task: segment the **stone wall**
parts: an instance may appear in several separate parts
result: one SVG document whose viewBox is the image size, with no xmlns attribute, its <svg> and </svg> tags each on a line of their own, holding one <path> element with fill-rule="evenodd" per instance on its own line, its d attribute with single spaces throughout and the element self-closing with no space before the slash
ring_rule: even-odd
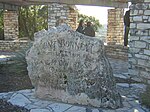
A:
<svg viewBox="0 0 150 112">
<path fill-rule="evenodd" d="M 127 60 L 128 58 L 128 48 L 124 46 L 120 45 L 105 45 L 105 49 L 107 57 L 112 58 L 124 60 Z M 28 45 L 28 41 L 4 41 L 0 40 L 0 51 L 15 51 L 21 48 L 23 48 L 27 46 Z"/>
<path fill-rule="evenodd" d="M 123 21 L 124 9 L 117 8 L 115 9 L 109 9 L 108 12 L 108 22 L 107 37 L 107 43 L 110 44 L 123 44 L 123 38 L 124 26 Z"/>
<path fill-rule="evenodd" d="M 146 2 L 144 3 L 136 3 L 136 1 L 133 2 L 135 3 L 131 5 L 130 10 L 131 8 L 130 17 L 131 24 L 130 27 L 130 38 L 129 36 L 130 41 L 129 43 L 130 47 L 129 52 L 129 73 L 134 80 L 145 82 L 150 84 L 150 4 L 149 6 L 150 2 L 149 0 L 142 0 L 139 2 Z"/>
<path fill-rule="evenodd" d="M 105 49 L 107 57 L 112 58 L 119 59 L 123 60 L 128 61 L 128 47 L 121 45 L 105 45 Z"/>
<path fill-rule="evenodd" d="M 128 60 L 128 48 L 124 46 L 120 45 L 105 45 L 105 48 L 106 54 L 108 58 L 112 58 L 124 60 Z M 28 45 L 28 41 L 4 41 L 0 40 L 0 51 L 16 51 L 20 49 L 21 48 L 23 48 L 27 46 Z"/>
<path fill-rule="evenodd" d="M 77 10 L 74 6 L 74 8 L 72 7 L 73 8 L 68 8 L 70 9 L 69 12 L 68 16 L 69 22 L 68 23 L 71 27 L 72 29 L 76 30 L 77 26 L 78 15 Z"/>
<path fill-rule="evenodd" d="M 18 27 L 18 15 L 16 11 L 5 11 L 4 14 L 4 39 L 7 40 L 16 40 L 17 39 L 19 34 Z"/>
<path fill-rule="evenodd" d="M 75 7 L 76 6 L 70 6 L 66 4 L 62 4 L 55 3 L 48 5 L 48 29 L 49 29 L 54 26 L 57 26 L 64 22 L 70 25 L 72 28 L 73 29 L 75 30 L 77 26 L 77 15 L 78 17 L 77 11 Z"/>
<path fill-rule="evenodd" d="M 28 45 L 28 41 L 4 41 L 0 40 L 0 51 L 16 51 L 27 46 Z"/>
</svg>

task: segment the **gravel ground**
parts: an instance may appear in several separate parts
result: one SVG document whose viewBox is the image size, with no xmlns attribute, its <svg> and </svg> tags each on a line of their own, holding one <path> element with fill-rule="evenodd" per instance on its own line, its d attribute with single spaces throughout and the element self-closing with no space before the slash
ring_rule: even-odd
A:
<svg viewBox="0 0 150 112">
<path fill-rule="evenodd" d="M 15 91 L 25 89 L 29 89 L 33 88 L 30 80 L 28 75 L 26 74 L 28 73 L 22 73 L 20 74 L 11 68 L 15 65 L 14 64 L 10 64 L 0 63 L 0 93 L 5 92 Z M 30 111 L 22 107 L 14 106 L 13 105 L 9 103 L 4 100 L 0 99 L 0 112 L 30 112 Z M 8 57 L 13 55 L 12 53 L 6 52 L 0 52 L 0 62 L 6 62 L 7 60 L 8 59 L 3 57 L 5 56 L 9 56 Z"/>
<path fill-rule="evenodd" d="M 29 78 L 28 75 L 22 74 L 15 74 L 15 72 L 13 72 L 7 69 L 13 65 L 9 64 L 10 65 L 1 64 L 0 67 L 0 93 L 5 92 L 15 91 L 23 89 L 27 89 L 32 88 L 32 86 Z M 8 103 L 5 101 L 1 99 L 0 100 L 0 112 L 30 112 L 30 111 L 21 107 L 15 106 L 11 105 L 13 104 Z"/>
</svg>

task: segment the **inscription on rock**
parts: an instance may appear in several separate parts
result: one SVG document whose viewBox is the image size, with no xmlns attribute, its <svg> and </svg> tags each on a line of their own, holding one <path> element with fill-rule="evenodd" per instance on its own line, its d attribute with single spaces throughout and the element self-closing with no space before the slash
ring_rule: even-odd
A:
<svg viewBox="0 0 150 112">
<path fill-rule="evenodd" d="M 46 98 L 59 100 L 65 102 L 72 103 L 76 103 L 86 105 L 90 105 L 98 107 L 105 107 L 116 108 L 121 106 L 121 100 L 120 96 L 116 90 L 115 83 L 111 67 L 105 55 L 103 43 L 99 40 L 95 38 L 89 37 L 79 33 L 72 30 L 66 25 L 63 25 L 56 28 L 56 30 L 52 29 L 49 31 L 42 31 L 35 34 L 35 41 L 33 45 L 27 54 L 26 59 L 27 59 L 29 76 L 32 82 L 36 89 L 35 93 L 38 97 L 42 98 Z"/>
</svg>

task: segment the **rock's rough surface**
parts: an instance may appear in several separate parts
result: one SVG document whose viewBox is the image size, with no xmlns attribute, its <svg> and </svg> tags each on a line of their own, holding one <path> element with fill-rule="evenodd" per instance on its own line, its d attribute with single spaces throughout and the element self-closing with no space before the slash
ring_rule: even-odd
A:
<svg viewBox="0 0 150 112">
<path fill-rule="evenodd" d="M 86 105 L 91 105 L 96 107 L 117 108 L 122 105 L 120 96 L 116 90 L 116 87 L 111 67 L 105 55 L 103 42 L 95 38 L 89 37 L 79 33 L 72 30 L 66 25 L 63 25 L 56 28 L 53 28 L 48 31 L 44 30 L 35 34 L 35 41 L 33 45 L 27 54 L 26 58 L 27 60 L 29 76 L 30 76 L 32 83 L 36 87 L 35 94 L 39 97 L 45 99 L 55 99 L 61 101 L 70 103 L 74 103 Z"/>
</svg>

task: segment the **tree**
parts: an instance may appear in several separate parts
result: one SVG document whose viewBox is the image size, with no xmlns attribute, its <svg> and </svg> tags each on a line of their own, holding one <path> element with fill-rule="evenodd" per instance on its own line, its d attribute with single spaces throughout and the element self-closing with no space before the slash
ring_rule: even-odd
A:
<svg viewBox="0 0 150 112">
<path fill-rule="evenodd" d="M 102 27 L 102 26 L 99 21 L 99 20 L 92 16 L 89 16 L 81 14 L 78 13 L 78 24 L 81 19 L 82 19 L 86 22 L 90 21 L 91 22 L 93 23 L 94 30 L 98 32 L 98 29 Z"/>
<path fill-rule="evenodd" d="M 0 9 L 0 40 L 3 40 L 4 38 L 4 30 L 3 17 L 3 11 L 4 10 Z"/>
<path fill-rule="evenodd" d="M 47 21 L 48 15 L 48 9 L 47 9 L 48 7 L 44 5 L 32 5 L 34 6 L 29 6 L 21 7 L 19 10 L 19 37 L 25 37 L 23 36 L 29 37 L 32 41 L 33 39 L 34 33 L 43 29 L 47 29 L 48 25 Z"/>
</svg>

